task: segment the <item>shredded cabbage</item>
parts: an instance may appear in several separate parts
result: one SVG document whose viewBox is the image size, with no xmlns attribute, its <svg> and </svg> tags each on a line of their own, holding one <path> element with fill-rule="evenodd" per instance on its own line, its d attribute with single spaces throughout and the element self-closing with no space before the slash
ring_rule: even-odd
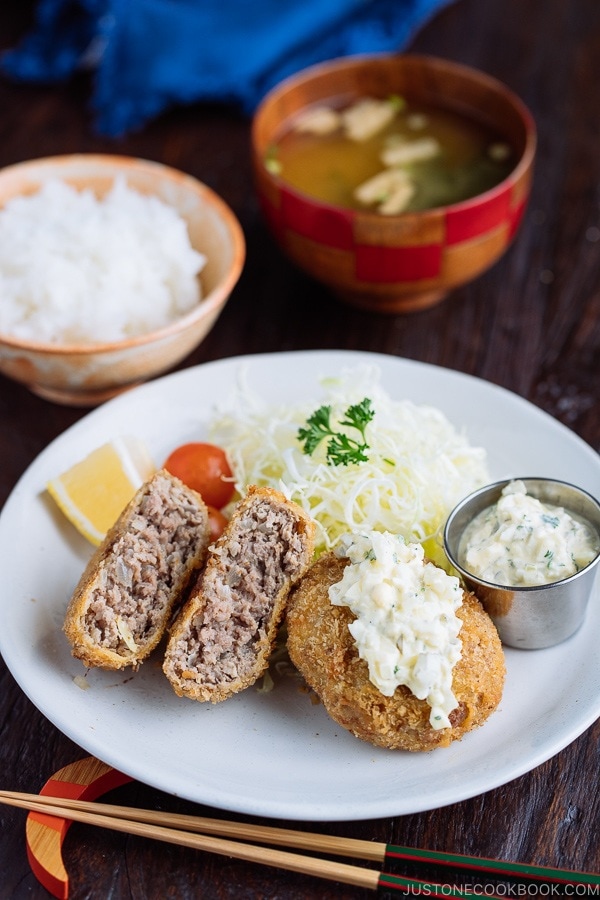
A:
<svg viewBox="0 0 600 900">
<path fill-rule="evenodd" d="M 464 434 L 459 433 L 440 410 L 407 400 L 393 401 L 381 385 L 378 367 L 362 366 L 341 372 L 340 377 L 321 379 L 322 396 L 299 406 L 268 405 L 241 381 L 227 408 L 214 417 L 210 427 L 211 439 L 227 451 L 238 493 L 243 496 L 249 485 L 272 486 L 305 509 L 317 524 L 316 554 L 332 549 L 344 533 L 366 529 L 400 534 L 407 542 L 416 541 L 424 544 L 429 557 L 440 560 L 440 532 L 450 511 L 463 496 L 489 481 L 484 449 L 471 446 Z M 330 404 L 332 421 L 338 422 L 350 404 L 358 403 L 369 396 L 376 415 L 366 428 L 368 462 L 334 466 L 326 463 L 326 440 L 309 456 L 303 453 L 297 432 L 319 405 Z"/>
</svg>

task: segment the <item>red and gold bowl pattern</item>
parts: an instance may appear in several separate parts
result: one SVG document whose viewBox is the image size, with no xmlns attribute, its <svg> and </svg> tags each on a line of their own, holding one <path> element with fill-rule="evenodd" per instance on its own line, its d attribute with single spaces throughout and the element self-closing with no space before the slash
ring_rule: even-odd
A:
<svg viewBox="0 0 600 900">
<path fill-rule="evenodd" d="M 310 68 L 278 85 L 262 102 L 253 121 L 253 157 L 257 189 L 264 215 L 280 246 L 294 263 L 356 306 L 383 312 L 405 312 L 424 308 L 439 302 L 453 289 L 474 279 L 499 259 L 513 239 L 521 222 L 529 195 L 536 141 L 535 123 L 524 104 L 502 84 L 484 74 L 457 64 L 427 57 L 386 55 L 344 59 Z M 516 149 L 518 162 L 508 177 L 492 190 L 455 205 L 389 217 L 330 206 L 293 189 L 264 166 L 265 155 L 291 117 L 306 106 L 338 97 L 385 96 L 397 92 L 412 100 L 462 111 L 493 126 Z"/>
</svg>

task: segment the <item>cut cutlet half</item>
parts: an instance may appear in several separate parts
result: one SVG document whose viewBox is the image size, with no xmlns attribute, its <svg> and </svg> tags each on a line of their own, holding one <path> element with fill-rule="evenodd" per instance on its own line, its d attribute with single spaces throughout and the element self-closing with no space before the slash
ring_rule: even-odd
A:
<svg viewBox="0 0 600 900">
<path fill-rule="evenodd" d="M 189 598 L 174 624 L 166 652 L 163 669 L 177 695 L 201 701 L 219 702 L 253 684 L 266 670 L 290 589 L 309 567 L 313 557 L 315 524 L 300 506 L 286 499 L 283 494 L 271 488 L 250 486 L 246 496 L 235 508 L 227 527 L 214 546 L 210 548 L 207 564 Z"/>
<path fill-rule="evenodd" d="M 140 488 L 91 558 L 69 603 L 63 628 L 72 646 L 72 654 L 90 667 L 117 669 L 138 665 L 158 644 L 177 606 L 181 602 L 194 574 L 204 564 L 210 539 L 208 511 L 201 497 L 165 470 L 160 470 Z"/>
</svg>

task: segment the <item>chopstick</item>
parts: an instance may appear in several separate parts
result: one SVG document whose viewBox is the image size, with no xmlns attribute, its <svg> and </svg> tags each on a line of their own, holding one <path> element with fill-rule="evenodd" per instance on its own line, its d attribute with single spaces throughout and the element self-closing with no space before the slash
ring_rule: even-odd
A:
<svg viewBox="0 0 600 900">
<path fill-rule="evenodd" d="M 390 875 L 369 869 L 319 858 L 307 857 L 271 848 L 247 844 L 176 829 L 172 827 L 92 812 L 88 809 L 97 805 L 81 801 L 54 802 L 60 798 L 47 797 L 48 802 L 42 801 L 39 795 L 17 794 L 13 792 L 1 792 L 0 802 L 39 813 L 55 816 L 62 810 L 63 816 L 71 820 L 143 837 L 239 859 L 376 891 L 381 887 L 405 893 L 426 890 L 430 896 L 463 896 L 464 892 L 457 888 L 400 876 Z M 501 900 L 495 895 L 488 895 L 493 900 Z M 155 814 L 162 821 L 163 817 L 159 812 Z M 86 808 L 75 808 L 83 804 Z"/>
<path fill-rule="evenodd" d="M 600 884 L 600 875 L 405 847 L 383 843 L 217 819 L 41 795 L 0 790 L 0 802 L 32 811 L 54 816 L 60 815 L 71 820 L 270 866 L 374 890 L 381 888 L 407 893 L 416 889 L 428 891 L 433 896 L 464 896 L 464 888 L 442 885 L 347 864 L 240 842 L 247 840 L 365 860 L 384 865 L 386 861 L 403 860 L 456 868 L 480 875 L 575 884 Z M 222 838 L 236 837 L 236 842 Z M 486 897 L 496 897 L 486 891 Z"/>
</svg>

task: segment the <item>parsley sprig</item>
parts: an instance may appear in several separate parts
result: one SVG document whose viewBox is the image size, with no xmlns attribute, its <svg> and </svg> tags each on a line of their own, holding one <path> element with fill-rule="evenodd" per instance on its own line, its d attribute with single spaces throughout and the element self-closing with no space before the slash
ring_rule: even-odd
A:
<svg viewBox="0 0 600 900">
<path fill-rule="evenodd" d="M 331 406 L 323 405 L 307 418 L 307 427 L 301 427 L 298 431 L 298 438 L 303 445 L 303 452 L 310 456 L 323 439 L 329 438 L 326 454 L 328 465 L 345 465 L 369 460 L 366 452 L 369 448 L 365 435 L 366 427 L 375 415 L 370 398 L 365 398 L 359 403 L 349 406 L 337 427 L 350 428 L 359 432 L 360 440 L 344 432 L 334 430 L 331 423 Z"/>
</svg>

